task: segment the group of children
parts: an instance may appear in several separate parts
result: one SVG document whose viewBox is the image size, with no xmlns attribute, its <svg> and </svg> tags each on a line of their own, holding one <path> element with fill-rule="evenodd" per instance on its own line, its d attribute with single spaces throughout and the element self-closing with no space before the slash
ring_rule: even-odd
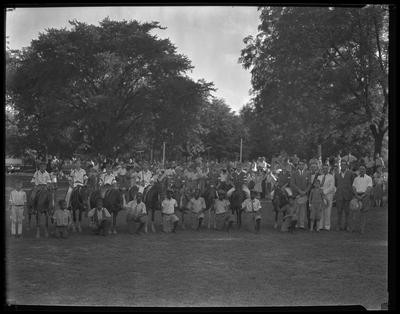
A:
<svg viewBox="0 0 400 314">
<path fill-rule="evenodd" d="M 144 202 L 142 193 L 138 192 L 135 199 L 127 203 L 123 195 L 124 207 L 126 210 L 126 219 L 129 233 L 133 233 L 140 234 L 143 230 L 147 232 L 147 227 L 148 213 Z M 24 210 L 27 205 L 27 198 L 26 193 L 22 188 L 22 182 L 18 181 L 15 186 L 15 190 L 11 191 L 9 203 L 11 226 L 11 234 L 19 239 L 22 235 L 22 231 L 24 216 Z M 218 198 L 213 202 L 214 228 L 218 230 L 225 230 L 229 231 L 235 220 L 235 216 L 230 207 L 230 203 L 226 196 L 225 192 L 221 190 L 218 194 Z M 166 197 L 161 203 L 162 227 L 163 232 L 171 232 L 175 233 L 180 220 L 182 220 L 182 228 L 185 229 L 185 222 L 177 216 L 178 202 L 173 197 L 173 190 L 167 190 Z M 111 214 L 103 205 L 103 198 L 99 196 L 96 200 L 96 206 L 88 212 L 89 226 L 93 233 L 105 236 L 109 233 L 109 228 L 111 224 Z M 67 238 L 69 230 L 72 224 L 72 216 L 65 199 L 60 199 L 57 208 L 50 217 L 55 227 L 55 232 L 54 234 L 56 238 Z M 195 194 L 190 200 L 185 217 L 191 217 L 191 228 L 198 230 L 201 228 L 205 217 L 206 205 L 205 199 L 200 195 L 200 190 L 196 190 Z M 243 202 L 242 207 L 245 214 L 251 215 L 254 222 L 255 231 L 259 233 L 261 218 L 261 204 L 254 191 L 252 191 L 251 196 Z M 134 229 L 136 224 L 139 224 L 135 232 Z"/>
</svg>

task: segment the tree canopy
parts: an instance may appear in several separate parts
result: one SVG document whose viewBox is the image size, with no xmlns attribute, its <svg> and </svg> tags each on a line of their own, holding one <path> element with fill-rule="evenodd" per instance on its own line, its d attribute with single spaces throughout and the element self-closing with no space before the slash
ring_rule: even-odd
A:
<svg viewBox="0 0 400 314">
<path fill-rule="evenodd" d="M 6 81 L 7 103 L 14 113 L 13 125 L 18 128 L 18 137 L 10 125 L 7 141 L 10 150 L 30 148 L 42 152 L 70 157 L 73 153 L 115 155 L 132 152 L 138 147 L 145 147 L 149 150 L 159 151 L 164 141 L 168 144 L 168 157 L 173 158 L 180 156 L 189 157 L 204 154 L 217 158 L 228 156 L 239 144 L 231 145 L 240 129 L 240 118 L 232 113 L 227 105 L 211 96 L 214 90 L 213 83 L 203 80 L 194 81 L 187 74 L 193 67 L 187 57 L 177 52 L 177 48 L 167 39 L 161 39 L 151 33 L 155 30 L 164 29 L 158 22 L 142 23 L 135 21 L 113 21 L 104 18 L 97 26 L 70 20 L 71 29 L 48 29 L 32 42 L 30 46 L 21 50 L 7 50 L 7 68 Z"/>
<path fill-rule="evenodd" d="M 372 150 L 380 154 L 387 132 L 388 124 L 388 9 L 382 5 L 369 5 L 362 8 L 294 7 L 260 7 L 260 19 L 259 32 L 256 37 L 249 36 L 244 39 L 246 46 L 242 51 L 239 61 L 247 69 L 251 70 L 253 91 L 253 103 L 247 110 L 247 115 L 252 114 L 254 124 L 264 124 L 264 130 L 258 133 L 255 125 L 251 134 L 254 142 L 268 135 L 270 142 L 269 147 L 276 151 L 281 149 L 308 155 L 314 146 L 322 144 L 326 153 L 330 154 L 342 149 L 351 149 L 359 153 Z"/>
</svg>

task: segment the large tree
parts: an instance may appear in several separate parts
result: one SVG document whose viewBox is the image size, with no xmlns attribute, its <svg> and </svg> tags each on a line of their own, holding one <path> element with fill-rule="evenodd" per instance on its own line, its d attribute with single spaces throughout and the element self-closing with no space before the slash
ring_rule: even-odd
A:
<svg viewBox="0 0 400 314">
<path fill-rule="evenodd" d="M 312 147 L 321 144 L 331 153 L 341 148 L 351 148 L 361 153 L 369 149 L 372 142 L 375 153 L 381 153 L 382 144 L 387 133 L 388 123 L 388 8 L 380 5 L 369 5 L 361 8 L 295 7 L 268 7 L 260 8 L 260 19 L 259 32 L 255 38 L 249 36 L 244 39 L 246 46 L 242 51 L 240 61 L 244 67 L 251 70 L 252 77 L 254 110 L 258 119 L 267 123 L 273 147 L 278 147 L 282 141 L 287 143 L 286 149 L 300 151 L 307 155 Z"/>
<path fill-rule="evenodd" d="M 202 134 L 201 138 L 204 143 L 207 154 L 211 157 L 221 160 L 222 158 L 226 158 L 230 159 L 235 156 L 235 154 L 239 153 L 240 145 L 240 138 L 244 138 L 245 134 L 241 117 L 233 112 L 223 99 L 214 98 L 210 102 L 205 103 L 200 114 L 200 122 L 202 126 L 206 131 Z"/>
<path fill-rule="evenodd" d="M 108 154 L 123 149 L 128 150 L 148 136 L 156 137 L 156 133 L 164 129 L 159 117 L 167 112 L 169 116 L 164 119 L 174 119 L 175 129 L 185 125 L 184 121 L 192 119 L 194 112 L 200 108 L 198 98 L 205 97 L 211 86 L 203 81 L 193 82 L 185 73 L 193 67 L 187 57 L 177 53 L 176 47 L 167 39 L 160 39 L 151 32 L 162 28 L 157 22 L 143 23 L 136 21 L 124 21 L 120 22 L 104 19 L 98 26 L 90 25 L 76 21 L 70 21 L 72 29 L 48 29 L 22 51 L 14 51 L 11 56 L 15 68 L 7 78 L 7 92 L 9 103 L 17 112 L 16 118 L 20 133 L 35 148 L 53 153 L 65 152 L 71 154 L 76 151 Z M 174 94 L 172 99 L 165 94 L 171 93 L 171 87 Z"/>
</svg>

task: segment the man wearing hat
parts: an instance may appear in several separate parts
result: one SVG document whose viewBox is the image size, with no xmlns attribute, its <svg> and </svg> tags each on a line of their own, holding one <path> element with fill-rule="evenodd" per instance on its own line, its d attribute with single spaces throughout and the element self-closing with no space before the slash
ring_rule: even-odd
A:
<svg viewBox="0 0 400 314">
<path fill-rule="evenodd" d="M 96 207 L 92 209 L 88 212 L 88 218 L 90 219 L 90 223 L 89 225 L 92 230 L 95 234 L 100 234 L 104 236 L 108 235 L 108 231 L 110 224 L 111 215 L 106 208 L 103 207 L 103 198 L 99 197 L 96 200 Z"/>
<path fill-rule="evenodd" d="M 51 184 L 51 179 L 49 173 L 45 170 L 46 166 L 46 162 L 40 160 L 39 164 L 39 168 L 40 169 L 35 172 L 31 181 L 34 185 L 34 186 L 31 192 L 29 203 L 29 206 L 32 210 L 34 200 L 36 196 L 38 190 L 45 188 L 50 184 Z"/>
</svg>

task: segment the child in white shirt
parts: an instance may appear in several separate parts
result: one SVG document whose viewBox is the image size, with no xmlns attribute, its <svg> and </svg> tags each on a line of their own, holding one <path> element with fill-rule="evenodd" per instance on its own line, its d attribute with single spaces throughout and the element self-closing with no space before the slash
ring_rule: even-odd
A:
<svg viewBox="0 0 400 314">
<path fill-rule="evenodd" d="M 10 192 L 9 207 L 11 214 L 10 218 L 11 220 L 11 234 L 19 239 L 22 235 L 22 224 L 24 217 L 24 210 L 26 206 L 27 200 L 26 192 L 22 190 L 22 182 L 18 181 L 14 190 Z"/>
</svg>

